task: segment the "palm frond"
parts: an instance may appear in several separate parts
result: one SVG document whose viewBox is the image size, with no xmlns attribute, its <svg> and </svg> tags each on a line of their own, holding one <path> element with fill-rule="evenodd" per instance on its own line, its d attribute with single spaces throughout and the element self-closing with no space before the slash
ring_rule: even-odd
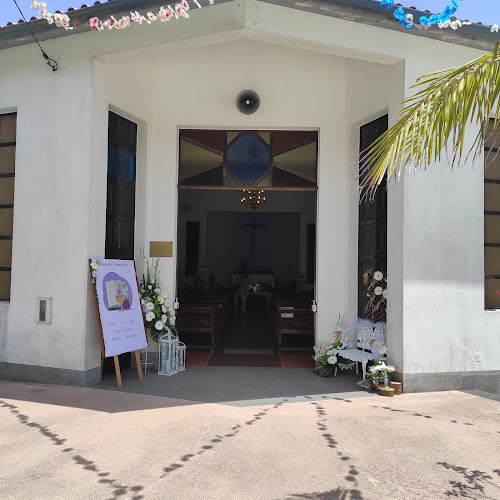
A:
<svg viewBox="0 0 500 500">
<path fill-rule="evenodd" d="M 453 144 L 452 167 L 459 163 L 465 151 L 476 154 L 482 151 L 483 142 L 487 132 L 490 118 L 494 111 L 494 129 L 500 119 L 500 58 L 498 41 L 494 51 L 478 58 L 462 66 L 433 73 L 421 77 L 413 87 L 421 89 L 401 103 L 402 109 L 398 114 L 402 116 L 400 120 L 390 128 L 360 154 L 358 163 L 360 188 L 363 196 L 372 196 L 377 188 L 387 176 L 388 180 L 404 172 L 427 168 L 432 162 L 440 160 L 443 150 L 451 139 Z M 470 123 L 478 126 L 478 132 L 471 148 L 466 147 L 466 132 Z"/>
</svg>

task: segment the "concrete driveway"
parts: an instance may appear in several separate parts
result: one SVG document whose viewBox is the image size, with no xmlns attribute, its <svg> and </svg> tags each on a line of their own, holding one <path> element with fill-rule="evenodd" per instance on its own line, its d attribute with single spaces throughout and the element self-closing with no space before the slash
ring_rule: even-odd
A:
<svg viewBox="0 0 500 500">
<path fill-rule="evenodd" d="M 390 398 L 378 396 L 307 399 L 300 403 L 283 394 L 272 403 L 242 406 L 216 403 L 206 403 L 97 388 L 87 388 L 0 382 L 0 497 L 7 499 L 225 499 L 320 499 L 324 500 L 413 499 L 500 499 L 500 403 L 489 395 L 458 392 L 411 394 Z M 162 378 L 164 385 L 174 379 Z"/>
</svg>

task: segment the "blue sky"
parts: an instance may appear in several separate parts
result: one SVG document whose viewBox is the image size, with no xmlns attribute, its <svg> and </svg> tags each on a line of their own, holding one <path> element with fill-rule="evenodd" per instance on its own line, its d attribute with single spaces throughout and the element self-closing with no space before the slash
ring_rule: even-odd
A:
<svg viewBox="0 0 500 500">
<path fill-rule="evenodd" d="M 461 5 L 456 14 L 458 18 L 463 19 L 467 18 L 474 22 L 480 21 L 486 24 L 500 24 L 500 0 L 462 0 Z M 408 6 L 413 5 L 420 9 L 428 9 L 436 13 L 442 11 L 446 5 L 450 4 L 452 0 L 398 0 L 403 4 Z M 14 0 L 0 0 L 0 24 L 4 25 L 9 21 L 18 21 L 21 17 L 13 1 Z M 47 8 L 51 12 L 58 10 L 66 11 L 69 6 L 78 7 L 84 3 L 93 4 L 94 0 L 45 0 L 47 4 Z M 30 0 L 16 0 L 28 19 L 36 13 L 30 7 Z M 165 4 L 170 3 L 175 3 L 175 0 L 165 0 Z"/>
</svg>

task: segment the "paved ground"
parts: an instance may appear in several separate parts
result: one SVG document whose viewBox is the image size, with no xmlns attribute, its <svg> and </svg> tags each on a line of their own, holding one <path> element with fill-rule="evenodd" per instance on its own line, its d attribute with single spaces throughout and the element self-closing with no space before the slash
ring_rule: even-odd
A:
<svg viewBox="0 0 500 500">
<path fill-rule="evenodd" d="M 309 499 L 332 500 L 477 498 L 498 500 L 500 496 L 500 402 L 494 396 L 457 392 L 414 394 L 390 398 L 377 396 L 353 397 L 352 393 L 337 389 L 340 378 L 320 381 L 325 391 L 315 389 L 316 377 L 308 380 L 316 395 L 294 393 L 287 395 L 285 382 L 268 382 L 269 392 L 262 394 L 267 381 L 254 375 L 255 394 L 246 386 L 242 406 L 228 400 L 224 391 L 206 398 L 217 402 L 198 402 L 130 392 L 104 389 L 107 380 L 96 388 L 84 388 L 0 382 L 0 497 L 10 499 L 225 499 Z M 170 379 L 149 375 L 143 382 L 143 390 L 152 382 L 164 386 L 186 383 L 188 371 Z M 197 378 L 201 388 L 210 378 L 210 367 Z M 132 381 L 124 378 L 124 388 L 129 391 Z"/>
</svg>

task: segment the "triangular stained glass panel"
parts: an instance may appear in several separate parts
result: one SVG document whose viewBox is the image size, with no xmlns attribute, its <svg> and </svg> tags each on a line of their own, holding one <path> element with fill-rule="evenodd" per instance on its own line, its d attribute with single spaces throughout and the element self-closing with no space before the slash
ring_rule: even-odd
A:
<svg viewBox="0 0 500 500">
<path fill-rule="evenodd" d="M 284 152 L 310 142 L 317 141 L 317 131 L 287 131 L 285 132 L 273 132 L 273 156 Z"/>
<path fill-rule="evenodd" d="M 269 145 L 270 143 L 270 139 L 271 133 L 269 132 L 257 132 L 257 133 L 261 138 L 265 142 Z"/>
<path fill-rule="evenodd" d="M 222 163 L 223 159 L 222 154 L 218 154 L 207 150 L 183 140 L 181 140 L 180 151 L 179 180 L 183 180 L 211 169 Z"/>
<path fill-rule="evenodd" d="M 309 144 L 276 156 L 273 159 L 273 163 L 283 169 L 289 172 L 302 177 L 312 182 L 316 182 L 316 171 L 317 159 L 316 142 L 314 142 Z"/>
<path fill-rule="evenodd" d="M 255 132 L 244 132 L 229 145 L 226 152 L 226 168 L 242 186 L 252 186 L 269 170 L 271 163 L 269 148 Z"/>
<path fill-rule="evenodd" d="M 199 145 L 214 152 L 223 154 L 225 147 L 225 132 L 217 130 L 180 130 L 180 138 Z"/>
<path fill-rule="evenodd" d="M 273 186 L 292 187 L 315 187 L 316 183 L 308 180 L 304 178 L 288 172 L 279 168 L 280 167 L 273 167 Z"/>
<path fill-rule="evenodd" d="M 226 178 L 225 185 L 229 187 L 241 187 L 240 185 L 229 172 L 226 172 Z"/>
<path fill-rule="evenodd" d="M 229 147 L 229 144 L 242 132 L 234 131 L 229 131 L 231 132 L 227 132 L 227 144 Z"/>
<path fill-rule="evenodd" d="M 221 164 L 220 166 L 211 169 L 194 176 L 188 178 L 178 183 L 181 185 L 202 186 L 222 186 L 223 178 L 223 168 Z"/>
<path fill-rule="evenodd" d="M 257 187 L 267 187 L 271 186 L 271 174 L 269 173 L 265 175 L 265 176 L 257 185 Z"/>
</svg>

